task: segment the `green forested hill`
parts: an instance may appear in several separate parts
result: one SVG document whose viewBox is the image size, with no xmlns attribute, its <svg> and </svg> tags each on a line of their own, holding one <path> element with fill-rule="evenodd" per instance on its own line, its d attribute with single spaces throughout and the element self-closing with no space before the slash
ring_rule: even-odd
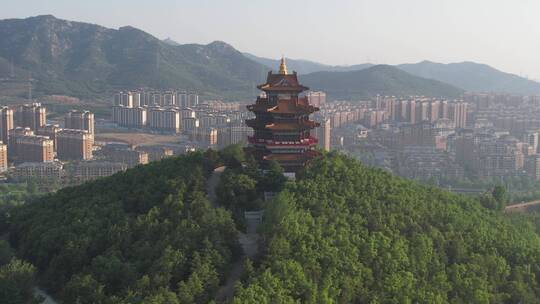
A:
<svg viewBox="0 0 540 304">
<path fill-rule="evenodd" d="M 365 168 L 357 162 L 341 156 L 331 155 L 316 162 L 284 190 L 266 212 L 264 235 L 267 247 L 261 261 L 245 279 L 233 303 L 538 303 L 540 298 L 540 239 L 533 227 L 523 218 L 507 218 L 499 212 L 486 209 L 477 201 L 433 188 L 421 186 L 378 170 Z"/>
<path fill-rule="evenodd" d="M 302 75 L 301 82 L 314 90 L 321 90 L 326 92 L 334 98 L 343 99 L 352 99 L 367 98 L 379 95 L 423 95 L 433 97 L 459 97 L 463 90 L 448 84 L 435 80 L 418 77 L 410 74 L 392 66 L 386 65 L 377 65 L 362 70 L 341 72 L 318 72 Z"/>
<path fill-rule="evenodd" d="M 465 197 L 415 183 L 363 165 L 342 155 L 331 153 L 314 162 L 293 181 L 285 182 L 276 164 L 263 176 L 251 158 L 244 156 L 239 145 L 219 152 L 212 151 L 163 160 L 81 186 L 65 189 L 12 209 L 4 220 L 0 218 L 0 228 L 8 232 L 17 257 L 13 258 L 5 242 L 0 241 L 0 300 L 13 299 L 10 303 L 27 303 L 13 297 L 28 298 L 35 272 L 40 285 L 66 303 L 210 303 L 231 272 L 231 266 L 241 255 L 236 227 L 242 227 L 242 211 L 266 207 L 264 223 L 260 230 L 259 256 L 254 260 L 244 262 L 232 303 L 538 303 L 540 296 L 540 221 L 538 216 L 504 215 L 501 210 L 505 194 L 497 190 L 478 199 Z M 216 189 L 217 201 L 228 210 L 211 208 L 204 193 L 208 175 L 220 162 L 228 165 Z M 260 198 L 263 191 L 283 189 L 275 200 L 265 204 Z"/>
<path fill-rule="evenodd" d="M 14 63 L 16 78 L 27 80 L 30 74 L 35 80 L 35 90 L 41 94 L 58 94 L 85 97 L 101 95 L 115 89 L 129 89 L 141 87 L 168 88 L 178 88 L 198 91 L 204 94 L 219 94 L 226 97 L 245 96 L 251 92 L 254 85 L 265 77 L 266 67 L 247 58 L 228 44 L 221 42 L 214 42 L 207 45 L 188 44 L 175 46 L 160 40 L 153 36 L 138 29 L 128 26 L 115 30 L 92 24 L 62 20 L 51 16 L 38 16 L 25 19 L 10 19 L 0 20 L 0 78 L 10 77 L 11 72 L 10 63 Z"/>
<path fill-rule="evenodd" d="M 205 303 L 211 300 L 234 258 L 238 256 L 237 231 L 229 212 L 211 207 L 205 196 L 206 178 L 213 165 L 200 153 L 164 160 L 77 187 L 67 188 L 13 210 L 9 219 L 10 240 L 19 257 L 37 266 L 41 286 L 61 299 L 63 303 Z"/>
</svg>

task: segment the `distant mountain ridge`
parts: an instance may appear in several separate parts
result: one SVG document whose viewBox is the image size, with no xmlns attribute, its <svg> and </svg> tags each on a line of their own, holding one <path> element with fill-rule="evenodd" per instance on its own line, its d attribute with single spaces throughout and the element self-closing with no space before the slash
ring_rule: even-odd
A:
<svg viewBox="0 0 540 304">
<path fill-rule="evenodd" d="M 423 95 L 433 97 L 459 97 L 464 91 L 456 87 L 436 80 L 423 78 L 409 74 L 393 66 L 387 65 L 377 65 L 369 68 L 355 71 L 341 72 L 318 72 L 302 75 L 301 80 L 304 84 L 315 90 L 323 90 L 333 98 L 342 99 L 354 99 L 374 97 L 378 94 L 383 95 Z"/>
<path fill-rule="evenodd" d="M 287 66 L 291 71 L 295 71 L 300 74 L 307 74 L 315 72 L 326 71 L 333 71 L 337 72 L 342 71 L 352 71 L 359 70 L 367 68 L 374 66 L 374 64 L 368 63 L 354 65 L 348 66 L 335 66 L 323 64 L 316 62 L 308 60 L 298 59 L 294 59 L 286 58 Z M 256 56 L 249 53 L 242 53 L 247 57 L 259 63 L 271 68 L 279 66 L 281 60 L 277 59 L 272 59 L 261 57 Z"/>
<path fill-rule="evenodd" d="M 23 78 L 30 74 L 36 80 L 36 91 L 45 94 L 62 94 L 89 97 L 118 88 L 151 87 L 160 88 L 183 88 L 221 96 L 246 97 L 255 83 L 262 81 L 268 68 L 247 58 L 228 44 L 217 41 L 207 45 L 189 44 L 175 46 L 160 40 L 141 30 L 128 26 L 115 30 L 92 24 L 68 21 L 47 15 L 21 19 L 12 19 L 0 20 L 0 62 L 13 62 L 20 72 L 18 77 Z M 0 66 L 0 78 L 9 75 L 8 65 L 4 64 Z"/>
<path fill-rule="evenodd" d="M 423 61 L 418 63 L 396 65 L 396 67 L 410 74 L 421 77 L 436 80 L 447 83 L 467 91 L 482 92 L 495 92 L 526 95 L 531 94 L 540 94 L 540 83 L 513 74 L 500 71 L 488 65 L 472 62 L 465 62 L 444 64 L 428 61 Z M 327 65 L 311 61 L 299 59 L 287 59 L 288 65 L 292 70 L 296 70 L 300 74 L 307 74 L 317 72 L 342 71 L 356 71 L 365 69 L 374 66 L 370 63 L 353 65 L 349 66 L 335 66 Z M 276 66 L 277 60 L 254 56 L 253 54 L 244 53 L 245 56 L 267 66 Z"/>
<path fill-rule="evenodd" d="M 196 91 L 213 98 L 236 99 L 252 99 L 256 94 L 255 85 L 263 82 L 269 69 L 277 70 L 279 61 L 255 56 L 240 52 L 226 42 L 216 41 L 206 45 L 194 44 L 180 44 L 170 39 L 161 40 L 143 31 L 130 26 L 112 29 L 93 24 L 62 20 L 50 15 L 21 19 L 10 19 L 0 20 L 0 79 L 12 77 L 12 70 L 18 80 L 25 81 L 30 77 L 34 80 L 33 85 L 35 95 L 46 94 L 70 95 L 89 99 L 108 96 L 113 90 L 143 87 L 164 88 L 179 88 Z M 458 69 L 464 64 L 444 65 L 426 62 L 412 65 L 397 66 L 408 73 L 386 66 L 382 68 L 367 64 L 348 66 L 331 66 L 305 60 L 287 59 L 289 71 L 295 70 L 302 75 L 301 80 L 311 85 L 313 89 L 328 89 L 331 96 L 361 98 L 378 94 L 407 95 L 413 94 L 440 96 L 454 96 L 463 89 L 478 91 L 493 90 L 498 87 L 513 88 L 512 92 L 540 93 L 540 84 L 509 74 L 503 73 L 484 65 L 481 72 L 475 72 L 480 68 L 469 62 L 469 69 Z"/>
<path fill-rule="evenodd" d="M 467 62 L 444 64 L 427 61 L 423 61 L 415 64 L 404 64 L 397 66 L 401 69 L 411 74 L 426 78 L 434 79 L 451 84 L 469 91 L 495 92 L 499 92 L 528 95 L 529 94 L 540 94 L 540 83 L 512 74 L 500 71 L 488 65 L 471 62 Z"/>
<path fill-rule="evenodd" d="M 167 44 L 174 46 L 178 46 L 181 45 L 181 44 L 170 38 L 165 38 L 167 39 L 163 39 L 162 41 Z"/>
</svg>

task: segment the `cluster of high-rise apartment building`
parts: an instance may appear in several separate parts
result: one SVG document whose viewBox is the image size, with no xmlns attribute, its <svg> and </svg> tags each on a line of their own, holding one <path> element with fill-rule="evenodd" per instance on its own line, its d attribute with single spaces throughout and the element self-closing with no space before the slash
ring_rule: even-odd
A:
<svg viewBox="0 0 540 304">
<path fill-rule="evenodd" d="M 142 91 L 140 92 L 119 92 L 114 95 L 112 111 L 112 121 L 120 126 L 137 129 L 143 129 L 165 133 L 184 134 L 201 147 L 219 147 L 245 141 L 252 131 L 244 124 L 244 120 L 251 114 L 245 109 L 245 105 L 237 102 L 224 102 L 215 100 L 200 102 L 197 94 L 174 91 L 167 91 L 163 92 L 155 91 L 148 92 Z"/>
<path fill-rule="evenodd" d="M 16 165 L 15 171 L 19 176 L 23 173 L 32 171 L 31 167 L 43 167 L 43 172 L 50 172 L 55 165 L 41 165 L 47 163 L 52 163 L 58 160 L 62 161 L 77 160 L 88 160 L 92 158 L 94 138 L 94 116 L 92 112 L 72 110 L 65 115 L 65 127 L 61 129 L 59 125 L 47 124 L 47 109 L 39 103 L 33 103 L 10 107 L 4 106 L 0 108 L 0 171 L 7 171 L 9 163 Z"/>
<path fill-rule="evenodd" d="M 173 90 L 162 91 L 156 90 L 148 90 L 140 89 L 142 90 L 126 91 L 121 91 L 114 94 L 113 99 L 114 106 L 136 107 L 155 106 L 168 106 L 191 107 L 195 106 L 199 104 L 199 96 L 197 93 Z"/>
<path fill-rule="evenodd" d="M 341 140 L 332 136 L 332 129 L 339 129 L 352 124 L 360 124 L 368 129 L 372 129 L 385 124 L 399 124 L 403 125 L 419 123 L 425 121 L 443 123 L 451 122 L 454 127 L 461 128 L 465 126 L 467 121 L 467 103 L 460 101 L 439 100 L 420 97 L 399 98 L 395 97 L 378 97 L 371 101 L 362 101 L 358 102 L 344 101 L 337 101 L 319 104 L 321 111 L 315 115 L 315 119 L 320 123 L 325 122 L 324 126 L 320 127 L 314 131 L 316 135 L 325 130 L 327 134 L 322 137 L 322 146 L 326 148 L 332 145 L 323 139 L 328 138 L 334 138 L 335 144 L 339 144 Z"/>
<path fill-rule="evenodd" d="M 117 92 L 113 97 L 112 120 L 120 126 L 135 128 L 146 128 L 163 132 L 176 133 L 180 133 L 181 129 L 181 109 L 187 107 L 193 107 L 199 105 L 199 97 L 197 94 L 180 91 L 169 91 L 139 90 L 140 91 Z"/>
<path fill-rule="evenodd" d="M 355 153 L 366 162 L 382 167 L 409 178 L 440 181 L 457 180 L 467 177 L 477 180 L 484 178 L 498 178 L 508 176 L 528 176 L 540 180 L 540 151 L 538 145 L 540 134 L 540 96 L 517 96 L 502 94 L 483 94 L 467 93 L 462 100 L 446 100 L 417 97 L 400 98 L 394 97 L 377 97 L 372 100 L 358 103 L 344 102 L 334 104 L 328 111 L 327 115 L 332 121 L 333 126 L 343 125 L 342 121 L 361 124 L 363 128 L 335 128 L 332 139 L 335 146 L 341 146 Z"/>
<path fill-rule="evenodd" d="M 376 120 L 376 124 L 383 121 L 398 122 L 419 123 L 425 121 L 435 122 L 440 119 L 448 119 L 452 120 L 457 128 L 464 128 L 467 123 L 467 111 L 468 103 L 458 100 L 453 101 L 419 97 L 400 98 L 394 97 L 383 97 L 379 96 L 371 102 L 373 111 L 381 111 L 383 116 L 382 120 Z"/>
<path fill-rule="evenodd" d="M 38 103 L 17 106 L 0 108 L 0 136 L 2 136 L 0 143 L 0 171 L 4 172 L 9 168 L 8 163 L 13 165 L 9 172 L 9 177 L 16 181 L 35 180 L 41 183 L 49 183 L 53 180 L 63 185 L 76 184 L 101 177 L 108 176 L 133 166 L 172 155 L 172 150 L 164 148 L 153 150 L 149 147 L 136 148 L 123 145 L 96 145 L 94 140 L 95 130 L 94 114 L 88 111 L 72 110 L 65 114 L 63 125 L 47 123 L 47 112 L 44 106 Z M 97 155 L 94 150 L 98 151 Z"/>
</svg>

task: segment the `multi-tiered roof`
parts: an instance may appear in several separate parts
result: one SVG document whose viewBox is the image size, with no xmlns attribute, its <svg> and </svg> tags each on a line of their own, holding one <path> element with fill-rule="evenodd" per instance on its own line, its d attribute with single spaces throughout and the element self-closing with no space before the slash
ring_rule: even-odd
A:
<svg viewBox="0 0 540 304">
<path fill-rule="evenodd" d="M 285 61 L 282 57 L 279 73 L 275 74 L 269 71 L 266 82 L 257 87 L 264 92 L 264 97 L 258 97 L 255 104 L 247 106 L 248 110 L 255 114 L 255 119 L 246 120 L 246 124 L 254 129 L 254 136 L 250 137 L 248 150 L 259 162 L 263 168 L 272 160 L 276 161 L 283 167 L 286 172 L 296 172 L 312 159 L 320 155 L 314 148 L 318 140 L 310 135 L 310 130 L 320 125 L 309 119 L 309 115 L 319 110 L 318 108 L 310 105 L 307 98 L 298 95 L 309 89 L 299 83 L 296 72 L 288 74 Z"/>
</svg>

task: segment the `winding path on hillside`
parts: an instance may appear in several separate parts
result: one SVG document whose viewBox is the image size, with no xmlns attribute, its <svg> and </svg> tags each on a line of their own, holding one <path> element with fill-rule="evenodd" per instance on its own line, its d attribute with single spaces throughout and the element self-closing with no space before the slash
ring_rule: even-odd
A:
<svg viewBox="0 0 540 304">
<path fill-rule="evenodd" d="M 244 261 L 246 257 L 252 259 L 258 254 L 258 242 L 259 236 L 255 233 L 239 233 L 238 240 L 243 250 L 243 254 L 241 258 L 233 264 L 224 285 L 220 287 L 215 298 L 216 302 L 222 303 L 233 297 L 235 284 L 240 279 L 242 274 L 244 271 Z M 219 206 L 217 199 L 216 189 L 219 184 L 222 175 L 226 167 L 223 166 L 215 169 L 212 174 L 207 183 L 207 195 L 209 200 L 214 208 L 220 207 Z M 257 227 L 248 227 L 247 231 L 255 231 Z"/>
</svg>

